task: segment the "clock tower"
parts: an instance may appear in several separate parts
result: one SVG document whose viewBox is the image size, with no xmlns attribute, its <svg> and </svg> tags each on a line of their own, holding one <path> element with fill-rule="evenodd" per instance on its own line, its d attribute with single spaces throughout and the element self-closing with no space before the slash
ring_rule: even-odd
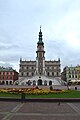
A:
<svg viewBox="0 0 80 120">
<path fill-rule="evenodd" d="M 44 44 L 42 40 L 42 35 L 41 26 L 40 26 L 39 39 L 39 41 L 37 43 L 37 49 L 36 54 L 37 52 L 36 63 L 36 71 L 38 75 L 42 75 L 45 74 L 45 59 L 44 55 L 45 53 L 44 48 Z"/>
</svg>

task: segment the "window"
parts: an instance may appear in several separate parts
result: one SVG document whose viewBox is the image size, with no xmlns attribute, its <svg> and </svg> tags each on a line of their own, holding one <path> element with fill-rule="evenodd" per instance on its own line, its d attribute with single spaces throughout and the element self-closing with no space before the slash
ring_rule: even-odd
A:
<svg viewBox="0 0 80 120">
<path fill-rule="evenodd" d="M 75 74 L 77 74 L 77 71 L 75 71 Z"/>
<path fill-rule="evenodd" d="M 32 77 L 34 75 L 33 71 L 32 73 Z"/>
<path fill-rule="evenodd" d="M 27 71 L 27 76 L 29 76 L 29 73 Z"/>
<path fill-rule="evenodd" d="M 52 72 L 52 76 L 54 76 L 54 72 Z"/>
<path fill-rule="evenodd" d="M 23 69 L 24 69 L 23 65 L 22 68 Z"/>
<path fill-rule="evenodd" d="M 72 75 L 72 78 L 74 78 L 74 75 Z"/>
<path fill-rule="evenodd" d="M 49 69 L 49 67 L 46 68 Z"/>
<path fill-rule="evenodd" d="M 29 69 L 29 67 L 26 68 Z"/>
<path fill-rule="evenodd" d="M 54 67 L 51 68 L 54 70 Z"/>
<path fill-rule="evenodd" d="M 72 74 L 74 74 L 74 71 L 72 71 Z"/>
<path fill-rule="evenodd" d="M 12 76 L 9 78 L 12 79 Z"/>
<path fill-rule="evenodd" d="M 47 74 L 49 77 L 49 72 Z"/>
<path fill-rule="evenodd" d="M 59 75 L 57 71 L 57 77 Z"/>
<path fill-rule="evenodd" d="M 3 76 L 5 74 L 3 71 Z"/>
<path fill-rule="evenodd" d="M 3 75 L 3 72 L 1 72 L 1 75 Z"/>
<path fill-rule="evenodd" d="M 10 74 L 12 75 L 12 71 Z"/>
<path fill-rule="evenodd" d="M 69 75 L 69 78 L 71 78 L 71 75 Z"/>
<path fill-rule="evenodd" d="M 23 77 L 23 72 L 21 73 L 22 75 Z"/>
<path fill-rule="evenodd" d="M 56 69 L 56 67 L 53 68 Z"/>
</svg>

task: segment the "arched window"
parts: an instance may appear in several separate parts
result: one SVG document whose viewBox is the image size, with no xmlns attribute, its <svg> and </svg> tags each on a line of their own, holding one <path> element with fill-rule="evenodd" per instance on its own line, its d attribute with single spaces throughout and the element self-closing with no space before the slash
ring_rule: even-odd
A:
<svg viewBox="0 0 80 120">
<path fill-rule="evenodd" d="M 52 81 L 49 81 L 49 85 L 52 85 Z"/>
<path fill-rule="evenodd" d="M 49 77 L 49 72 L 47 74 Z"/>
<path fill-rule="evenodd" d="M 75 75 L 75 78 L 77 78 L 77 75 Z"/>
<path fill-rule="evenodd" d="M 27 76 L 29 76 L 29 73 L 27 71 Z"/>
<path fill-rule="evenodd" d="M 31 68 L 34 69 L 34 67 Z"/>
<path fill-rule="evenodd" d="M 54 76 L 54 72 L 52 72 L 52 76 Z"/>
<path fill-rule="evenodd" d="M 69 78 L 71 78 L 71 75 L 69 75 Z"/>
<path fill-rule="evenodd" d="M 74 78 L 74 75 L 72 75 L 72 78 Z"/>
</svg>

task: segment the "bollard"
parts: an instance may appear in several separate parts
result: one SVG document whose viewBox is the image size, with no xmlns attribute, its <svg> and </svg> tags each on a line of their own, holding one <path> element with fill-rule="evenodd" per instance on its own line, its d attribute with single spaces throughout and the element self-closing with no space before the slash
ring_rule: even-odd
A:
<svg viewBox="0 0 80 120">
<path fill-rule="evenodd" d="M 25 102 L 25 93 L 22 93 L 21 96 L 21 101 L 24 102 Z"/>
</svg>

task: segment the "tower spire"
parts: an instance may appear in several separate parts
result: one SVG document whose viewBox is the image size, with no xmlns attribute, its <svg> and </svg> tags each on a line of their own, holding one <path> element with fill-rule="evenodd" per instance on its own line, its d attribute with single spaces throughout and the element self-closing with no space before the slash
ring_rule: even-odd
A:
<svg viewBox="0 0 80 120">
<path fill-rule="evenodd" d="M 41 25 L 40 26 L 39 38 L 38 45 L 43 45 L 44 44 L 42 40 L 42 36 Z"/>
<path fill-rule="evenodd" d="M 40 33 L 41 31 L 41 24 L 40 26 Z"/>
</svg>

